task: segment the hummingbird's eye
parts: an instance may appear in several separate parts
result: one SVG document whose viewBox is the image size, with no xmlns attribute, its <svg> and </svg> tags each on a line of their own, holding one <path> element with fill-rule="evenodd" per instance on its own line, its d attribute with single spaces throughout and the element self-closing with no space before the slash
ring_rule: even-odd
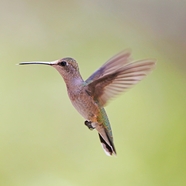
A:
<svg viewBox="0 0 186 186">
<path fill-rule="evenodd" d="M 62 61 L 58 64 L 61 66 L 66 66 L 67 64 L 67 62 L 66 61 Z"/>
</svg>

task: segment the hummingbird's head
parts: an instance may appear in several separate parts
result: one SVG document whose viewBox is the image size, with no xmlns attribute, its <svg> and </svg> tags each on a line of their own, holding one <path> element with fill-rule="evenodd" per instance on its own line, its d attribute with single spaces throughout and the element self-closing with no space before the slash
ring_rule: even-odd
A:
<svg viewBox="0 0 186 186">
<path fill-rule="evenodd" d="M 34 64 L 39 64 L 53 66 L 62 76 L 65 80 L 71 78 L 71 77 L 73 78 L 80 77 L 78 65 L 76 61 L 73 58 L 67 57 L 65 58 L 64 58 L 50 62 L 35 61 L 31 62 L 23 62 L 19 63 L 19 65 Z"/>
<path fill-rule="evenodd" d="M 64 76 L 68 76 L 69 74 L 74 75 L 80 72 L 79 71 L 79 70 L 77 62 L 72 58 L 66 57 L 68 58 L 63 58 L 55 61 L 52 65 L 56 70 L 58 70 L 59 73 L 64 77 Z"/>
</svg>

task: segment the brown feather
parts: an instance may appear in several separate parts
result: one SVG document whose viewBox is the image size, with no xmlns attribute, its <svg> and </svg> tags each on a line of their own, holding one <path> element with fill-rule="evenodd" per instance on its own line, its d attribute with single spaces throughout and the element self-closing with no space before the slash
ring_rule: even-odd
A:
<svg viewBox="0 0 186 186">
<path fill-rule="evenodd" d="M 98 100 L 101 105 L 101 106 L 105 106 L 108 100 L 122 92 L 126 91 L 141 80 L 151 71 L 155 64 L 155 60 L 139 60 L 141 61 L 137 61 L 130 63 L 126 64 L 120 68 L 119 69 L 118 67 L 116 71 L 110 71 L 111 73 L 104 75 L 101 77 L 88 84 L 88 90 L 95 100 Z M 109 69 L 107 69 L 107 72 L 109 72 Z"/>
</svg>

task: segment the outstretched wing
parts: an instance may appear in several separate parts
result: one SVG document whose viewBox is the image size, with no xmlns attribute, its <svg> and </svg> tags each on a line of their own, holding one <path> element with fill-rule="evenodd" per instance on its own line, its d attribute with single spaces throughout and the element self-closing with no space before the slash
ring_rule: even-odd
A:
<svg viewBox="0 0 186 186">
<path fill-rule="evenodd" d="M 120 58 L 118 57 L 119 58 L 115 58 L 114 62 L 117 67 L 118 68 L 114 68 L 114 65 L 111 64 L 112 62 L 107 63 L 97 71 L 102 75 L 96 76 L 96 73 L 95 73 L 88 79 L 92 79 L 88 85 L 88 91 L 93 98 L 98 101 L 101 106 L 105 106 L 108 100 L 109 100 L 120 93 L 126 91 L 141 80 L 151 71 L 155 64 L 155 60 L 141 60 L 126 64 L 127 58 L 122 58 L 126 60 L 126 61 L 122 63 Z M 109 67 L 106 67 L 108 63 Z M 107 72 L 104 75 L 103 72 Z M 128 55 L 125 52 L 126 56 Z"/>
<path fill-rule="evenodd" d="M 112 73 L 116 71 L 126 64 L 127 63 L 129 62 L 129 58 L 131 54 L 132 53 L 128 50 L 124 50 L 126 51 L 123 51 L 119 53 L 110 59 L 101 67 L 90 76 L 86 81 L 87 84 L 88 82 L 88 84 L 104 76 Z"/>
</svg>

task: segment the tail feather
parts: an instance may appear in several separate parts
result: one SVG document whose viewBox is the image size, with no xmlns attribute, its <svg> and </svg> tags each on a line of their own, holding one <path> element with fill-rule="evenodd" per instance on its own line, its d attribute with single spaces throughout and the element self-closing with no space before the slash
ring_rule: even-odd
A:
<svg viewBox="0 0 186 186">
<path fill-rule="evenodd" d="M 93 130 L 91 129 L 96 129 L 98 133 L 100 141 L 104 151 L 105 151 L 106 155 L 111 156 L 114 154 L 115 156 L 116 154 L 116 152 L 113 141 L 112 132 L 110 136 L 110 134 L 107 129 L 106 129 L 104 125 L 88 121 L 85 121 L 85 125 L 90 129 Z"/>
<path fill-rule="evenodd" d="M 99 138 L 103 148 L 106 154 L 109 156 L 114 155 L 112 154 L 116 155 L 116 151 L 113 142 L 112 144 L 112 140 L 111 142 L 109 138 L 108 137 L 109 143 L 109 144 L 105 141 L 103 137 L 98 133 L 99 134 Z"/>
<path fill-rule="evenodd" d="M 108 133 L 107 131 L 103 125 L 98 125 L 97 124 L 96 129 L 98 132 L 100 141 L 105 152 L 108 156 L 110 156 L 114 154 L 115 155 L 116 155 L 116 151 L 113 143 L 113 139 L 111 137 L 110 138 Z"/>
</svg>

